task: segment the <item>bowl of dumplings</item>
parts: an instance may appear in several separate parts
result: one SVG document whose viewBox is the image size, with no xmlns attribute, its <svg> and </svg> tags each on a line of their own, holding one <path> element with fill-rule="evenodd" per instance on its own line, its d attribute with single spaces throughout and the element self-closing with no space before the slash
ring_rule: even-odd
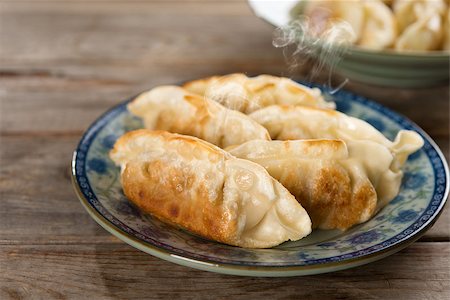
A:
<svg viewBox="0 0 450 300">
<path fill-rule="evenodd" d="M 265 1 L 249 0 L 250 6 L 257 15 L 274 25 L 287 36 L 298 36 L 296 41 L 289 41 L 297 44 L 303 50 L 298 53 L 312 57 L 328 65 L 339 74 L 351 80 L 383 86 L 400 87 L 423 87 L 448 84 L 449 78 L 450 46 L 450 12 L 448 0 L 337 0 Z"/>
<path fill-rule="evenodd" d="M 248 77 L 244 74 L 236 73 L 223 76 L 214 76 L 187 82 L 181 86 L 171 85 L 157 86 L 136 96 L 105 113 L 86 132 L 74 153 L 72 164 L 74 186 L 82 203 L 94 219 L 107 230 L 135 247 L 158 257 L 184 265 L 210 271 L 241 275 L 278 276 L 302 275 L 333 271 L 367 263 L 398 251 L 416 239 L 431 226 L 444 205 L 448 189 L 448 174 L 443 157 L 436 145 L 413 123 L 377 104 L 339 92 L 331 100 L 317 87 L 307 86 L 286 78 L 267 75 Z M 387 122 L 384 129 L 379 122 Z"/>
</svg>

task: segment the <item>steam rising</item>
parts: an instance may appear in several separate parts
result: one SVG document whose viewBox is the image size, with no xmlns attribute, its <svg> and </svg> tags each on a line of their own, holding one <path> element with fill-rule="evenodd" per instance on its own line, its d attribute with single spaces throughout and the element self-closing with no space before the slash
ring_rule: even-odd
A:
<svg viewBox="0 0 450 300">
<path fill-rule="evenodd" d="M 344 21 L 336 21 L 334 22 L 327 20 L 326 24 L 322 22 L 312 22 L 310 18 L 306 16 L 301 16 L 285 26 L 277 28 L 274 32 L 273 41 L 273 45 L 278 48 L 283 48 L 283 53 L 289 68 L 289 72 L 293 72 L 301 66 L 307 63 L 313 66 L 307 79 L 315 78 L 326 64 L 329 70 L 328 83 L 330 87 L 330 94 L 334 93 L 345 85 L 348 80 L 344 80 L 339 86 L 333 89 L 331 87 L 331 75 L 335 67 L 339 62 L 348 50 L 352 40 L 355 38 L 355 34 L 350 24 Z"/>
</svg>

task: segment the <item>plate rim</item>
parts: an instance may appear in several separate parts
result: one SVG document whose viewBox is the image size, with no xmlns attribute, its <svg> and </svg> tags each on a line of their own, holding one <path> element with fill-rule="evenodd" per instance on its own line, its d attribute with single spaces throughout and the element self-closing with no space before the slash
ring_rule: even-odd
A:
<svg viewBox="0 0 450 300">
<path fill-rule="evenodd" d="M 135 96 L 131 97 L 109 109 L 95 120 L 84 133 L 73 154 L 71 165 L 71 174 L 72 184 L 79 199 L 86 210 L 96 222 L 109 232 L 131 246 L 159 258 L 182 265 L 202 270 L 234 275 L 253 276 L 265 276 L 274 277 L 308 275 L 337 271 L 369 263 L 378 260 L 395 253 L 403 249 L 421 237 L 438 219 L 447 201 L 450 187 L 448 164 L 441 150 L 430 136 L 416 124 L 406 117 L 376 102 L 344 90 L 339 90 L 338 94 L 345 94 L 341 97 L 352 97 L 352 101 L 358 102 L 390 117 L 394 116 L 396 122 L 405 121 L 423 136 L 437 154 L 444 170 L 445 188 L 438 206 L 432 215 L 417 229 L 403 239 L 399 240 L 383 249 L 356 257 L 348 258 L 330 262 L 318 263 L 307 265 L 275 266 L 245 265 L 213 261 L 186 256 L 181 256 L 166 249 L 157 246 L 140 239 L 118 227 L 98 211 L 91 203 L 81 189 L 81 185 L 77 171 L 77 164 L 81 147 L 92 134 L 96 135 L 108 122 L 115 115 L 112 113 L 119 113 Z M 320 88 L 325 92 L 326 86 L 299 81 L 303 84 Z M 394 238 L 417 223 L 420 218 L 399 233 L 387 240 Z M 436 170 L 432 164 L 434 177 L 436 181 Z M 436 183 L 432 196 L 436 194 Z M 98 125 L 102 120 L 106 124 Z M 362 249 L 351 253 L 366 250 Z M 429 201 L 428 207 L 433 200 Z M 87 144 L 90 148 L 91 143 Z M 427 158 L 431 160 L 428 154 Z M 86 177 L 89 186 L 89 181 Z"/>
</svg>

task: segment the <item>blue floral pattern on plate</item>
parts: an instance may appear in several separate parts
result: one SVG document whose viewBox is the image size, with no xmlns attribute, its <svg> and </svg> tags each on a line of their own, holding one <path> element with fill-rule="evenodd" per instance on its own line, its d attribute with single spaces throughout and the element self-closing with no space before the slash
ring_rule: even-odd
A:
<svg viewBox="0 0 450 300">
<path fill-rule="evenodd" d="M 319 270 L 309 273 L 318 273 L 335 270 L 326 266 L 338 263 L 350 266 L 350 262 L 378 254 L 394 249 L 398 250 L 417 238 L 433 223 L 445 203 L 448 192 L 448 168 L 439 149 L 431 139 L 415 124 L 385 107 L 356 95 L 341 90 L 332 96 L 337 104 L 338 109 L 350 115 L 367 120 L 385 134 L 388 138 L 393 139 L 400 129 L 416 130 L 425 138 L 425 146 L 409 158 L 404 168 L 404 178 L 399 195 L 368 222 L 356 226 L 345 232 L 316 230 L 309 236 L 297 242 L 288 242 L 271 249 L 245 249 L 212 242 L 165 224 L 141 212 L 128 202 L 121 189 L 119 174 L 119 170 L 109 158 L 108 154 L 116 139 L 126 132 L 143 127 L 142 122 L 127 111 L 125 102 L 112 109 L 99 118 L 86 132 L 74 154 L 73 167 L 74 182 L 80 192 L 81 199 L 90 212 L 94 211 L 98 216 L 97 221 L 112 232 L 119 232 L 118 236 L 132 237 L 138 244 L 138 248 L 166 259 L 181 263 L 177 258 L 189 260 L 193 267 L 199 267 L 199 263 L 210 264 L 210 270 L 234 274 L 243 274 L 239 271 L 234 271 L 233 267 L 237 266 L 251 269 L 250 275 L 258 275 L 258 268 L 266 270 L 278 270 L 280 277 L 286 268 L 297 268 L 301 274 L 302 267 L 319 266 Z"/>
</svg>

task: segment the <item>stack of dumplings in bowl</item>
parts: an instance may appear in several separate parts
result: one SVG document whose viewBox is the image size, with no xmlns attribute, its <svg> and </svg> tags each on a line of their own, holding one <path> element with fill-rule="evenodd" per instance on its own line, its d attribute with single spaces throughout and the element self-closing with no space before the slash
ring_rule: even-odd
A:
<svg viewBox="0 0 450 300">
<path fill-rule="evenodd" d="M 336 111 L 334 103 L 325 100 L 319 89 L 306 87 L 289 79 L 265 75 L 250 78 L 243 74 L 231 74 L 222 77 L 216 76 L 187 83 L 182 86 L 160 86 L 141 94 L 128 104 L 128 111 L 143 120 L 145 129 L 128 132 L 116 141 L 110 157 L 121 169 L 121 181 L 124 193 L 129 200 L 140 209 L 163 221 L 208 239 L 235 246 L 250 248 L 270 248 L 289 240 L 295 241 L 307 236 L 314 228 L 347 230 L 353 226 L 367 221 L 398 195 L 403 174 L 401 170 L 409 155 L 422 147 L 423 141 L 417 132 L 402 130 L 392 142 L 367 122 Z"/>
<path fill-rule="evenodd" d="M 449 21 L 450 15 L 449 3 L 445 0 L 372 0 L 368 1 L 360 0 L 303 0 L 298 3 L 301 8 L 300 14 L 307 17 L 313 29 L 311 33 L 315 36 L 326 34 L 335 27 L 343 26 L 347 23 L 351 28 L 353 33 L 349 41 L 360 48 L 376 50 L 390 49 L 400 52 L 450 51 Z"/>
</svg>

